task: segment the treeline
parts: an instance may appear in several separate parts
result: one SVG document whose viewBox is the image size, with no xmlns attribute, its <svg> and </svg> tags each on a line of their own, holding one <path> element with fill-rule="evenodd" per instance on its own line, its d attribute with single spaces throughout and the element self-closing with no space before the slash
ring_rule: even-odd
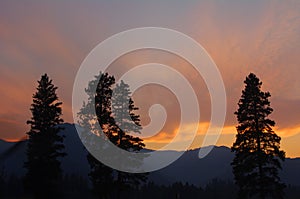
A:
<svg viewBox="0 0 300 199">
<path fill-rule="evenodd" d="M 214 179 L 205 186 L 201 187 L 185 183 L 178 182 L 168 186 L 164 185 L 158 185 L 151 182 L 146 183 L 138 188 L 132 188 L 128 189 L 122 193 L 122 199 L 161 199 L 209 199 L 232 199 L 237 197 L 238 188 L 233 182 L 216 179 Z M 83 198 L 88 199 L 98 199 L 92 192 L 90 182 L 84 178 L 74 175 L 64 177 L 61 186 L 61 192 L 58 198 L 65 199 L 71 198 L 74 199 L 79 199 Z M 23 198 L 23 190 L 22 179 L 14 176 L 7 176 L 4 181 L 0 181 L 0 198 Z M 300 193 L 300 187 L 292 186 L 287 186 L 285 190 L 285 199 L 299 199 Z"/>
</svg>

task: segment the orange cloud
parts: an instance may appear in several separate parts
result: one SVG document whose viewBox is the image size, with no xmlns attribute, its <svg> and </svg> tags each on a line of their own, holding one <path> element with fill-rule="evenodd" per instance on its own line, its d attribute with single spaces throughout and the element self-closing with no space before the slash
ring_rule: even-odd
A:
<svg viewBox="0 0 300 199">
<path fill-rule="evenodd" d="M 300 123 L 299 125 L 285 128 L 280 128 L 278 127 L 274 128 L 274 130 L 279 136 L 283 137 L 287 137 L 294 136 L 298 134 L 300 134 Z"/>
<path fill-rule="evenodd" d="M 208 128 L 210 123 L 208 122 L 201 122 L 203 123 L 195 124 L 183 124 L 180 133 L 179 128 L 174 128 L 173 131 L 168 132 L 168 133 L 164 131 L 159 133 L 156 135 L 149 138 L 144 139 L 145 143 L 146 143 L 147 147 L 155 149 L 161 148 L 162 146 L 167 144 L 171 142 L 175 142 L 173 150 L 177 150 L 179 149 L 175 147 L 180 147 L 188 142 L 192 139 L 195 139 L 190 148 L 195 148 L 195 145 L 201 146 L 203 141 L 204 136 L 207 134 Z M 225 126 L 225 127 L 221 129 L 221 134 L 224 135 L 230 135 L 235 133 L 236 132 L 235 127 L 231 126 Z M 212 128 L 210 132 L 210 136 L 214 136 L 219 133 L 217 128 Z M 197 125 L 198 125 L 198 129 L 196 130 L 196 134 L 195 138 L 194 138 L 192 133 Z M 175 141 L 174 139 L 177 135 L 177 139 Z"/>
<path fill-rule="evenodd" d="M 282 137 L 282 146 L 283 150 L 287 151 L 287 157 L 295 157 L 300 156 L 299 151 L 300 151 L 300 147 L 298 143 L 300 134 L 300 125 L 289 128 L 285 128 L 281 129 L 277 127 L 274 128 L 275 133 Z M 174 145 L 179 147 L 187 142 L 191 138 L 190 135 L 185 132 L 184 131 L 180 133 L 178 128 L 176 128 L 170 133 L 165 132 L 161 132 L 154 136 L 149 138 L 143 139 L 147 147 L 153 149 L 159 149 L 171 142 L 172 142 L 175 136 L 180 135 L 180 141 Z M 236 130 L 236 126 L 223 126 L 220 136 L 217 141 L 216 146 L 225 146 L 230 147 L 235 140 Z M 199 123 L 199 126 L 196 137 L 194 139 L 189 149 L 197 148 L 202 147 L 208 145 L 203 145 L 204 138 L 207 134 L 207 131 L 209 126 L 209 122 Z M 191 125 L 186 125 L 183 129 L 188 131 L 192 131 L 194 126 L 190 124 Z M 178 150 L 176 147 L 172 150 Z M 212 135 L 214 130 L 212 129 Z"/>
</svg>

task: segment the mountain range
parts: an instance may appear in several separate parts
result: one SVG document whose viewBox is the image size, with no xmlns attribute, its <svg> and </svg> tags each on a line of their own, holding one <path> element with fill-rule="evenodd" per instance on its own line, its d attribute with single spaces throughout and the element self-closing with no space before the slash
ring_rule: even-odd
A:
<svg viewBox="0 0 300 199">
<path fill-rule="evenodd" d="M 203 186 L 214 179 L 226 180 L 233 181 L 233 176 L 231 166 L 230 164 L 234 156 L 234 155 L 228 147 L 222 146 L 215 146 L 211 152 L 203 159 L 198 159 L 198 153 L 199 149 L 189 150 L 184 153 L 179 159 L 168 166 L 160 170 L 149 173 L 149 180 L 159 184 L 168 185 L 177 182 L 186 183 Z M 60 133 L 65 136 L 64 143 L 67 156 L 61 159 L 62 167 L 65 174 L 76 174 L 88 178 L 89 169 L 89 165 L 86 158 L 87 153 L 76 131 L 74 124 L 67 124 L 63 124 L 64 130 Z M 23 167 L 23 163 L 26 159 L 26 150 L 27 140 L 16 142 L 7 142 L 0 139 L 0 168 L 4 169 L 6 175 L 14 175 L 20 177 L 25 174 L 25 170 Z M 291 185 L 300 186 L 300 172 L 298 172 L 300 165 L 300 158 L 287 158 L 282 164 L 283 169 L 280 173 L 282 181 Z M 180 153 L 177 151 L 162 151 L 165 153 Z"/>
</svg>

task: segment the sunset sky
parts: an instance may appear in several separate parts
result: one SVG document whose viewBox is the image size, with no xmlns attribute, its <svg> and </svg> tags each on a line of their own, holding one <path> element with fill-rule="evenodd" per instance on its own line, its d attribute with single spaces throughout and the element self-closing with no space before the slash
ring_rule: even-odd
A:
<svg viewBox="0 0 300 199">
<path fill-rule="evenodd" d="M 300 157 L 300 33 L 300 0 L 274 1 L 261 0 L 241 1 L 228 0 L 184 1 L 177 0 L 155 1 L 128 0 L 96 1 L 92 0 L 82 1 L 35 1 L 31 0 L 17 1 L 0 1 L 0 90 L 1 94 L 0 123 L 0 138 L 7 140 L 17 140 L 22 138 L 28 130 L 26 123 L 31 114 L 29 110 L 33 94 L 37 85 L 36 81 L 46 72 L 52 79 L 55 85 L 59 87 L 58 92 L 59 97 L 63 104 L 63 118 L 65 122 L 74 123 L 72 116 L 72 88 L 77 71 L 87 54 L 99 43 L 112 35 L 129 29 L 141 27 L 163 27 L 173 29 L 188 35 L 197 41 L 205 48 L 217 65 L 223 78 L 227 95 L 227 115 L 224 129 L 217 145 L 230 146 L 234 140 L 236 121 L 234 113 L 244 85 L 243 81 L 250 72 L 254 72 L 263 82 L 262 90 L 271 92 L 270 101 L 274 111 L 270 117 L 276 121 L 275 132 L 282 137 L 282 147 L 289 157 Z M 183 74 L 189 80 L 197 94 L 201 112 L 200 126 L 197 138 L 193 143 L 192 148 L 200 147 L 205 132 L 210 120 L 210 103 L 209 94 L 203 80 L 200 75 L 195 73 L 195 69 L 183 59 L 170 53 L 156 50 L 142 50 L 124 55 L 112 63 L 108 71 L 118 78 L 129 69 L 137 65 L 152 62 L 162 63 L 171 66 Z M 159 134 L 145 140 L 148 148 L 157 148 L 167 143 L 174 137 L 180 118 L 179 104 L 174 95 L 167 89 L 153 85 L 140 88 L 133 96 L 135 102 L 140 109 L 143 126 L 149 122 L 148 109 L 153 104 L 159 103 L 165 106 L 168 116 L 166 124 Z M 185 129 L 189 130 L 188 122 Z"/>
</svg>

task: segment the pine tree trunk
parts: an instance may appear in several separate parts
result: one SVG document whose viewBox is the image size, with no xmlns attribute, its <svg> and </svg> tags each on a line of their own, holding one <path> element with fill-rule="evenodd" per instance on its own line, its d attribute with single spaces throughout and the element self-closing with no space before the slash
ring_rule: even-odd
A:
<svg viewBox="0 0 300 199">
<path fill-rule="evenodd" d="M 260 199 L 264 199 L 265 198 L 264 195 L 262 185 L 263 187 L 262 179 L 263 181 L 263 173 L 262 169 L 261 156 L 260 140 L 259 134 L 258 136 L 258 141 L 257 139 L 258 143 L 257 141 L 258 145 L 258 156 L 259 156 L 258 158 L 259 162 L 258 160 L 259 168 L 259 182 L 260 180 L 259 184 L 260 188 L 259 187 L 260 195 Z"/>
<path fill-rule="evenodd" d="M 262 163 L 261 158 L 261 144 L 259 128 L 258 120 L 257 115 L 256 104 L 254 105 L 255 111 L 255 125 L 257 136 L 257 143 L 258 159 L 259 175 L 259 193 L 260 191 L 259 195 L 260 199 L 264 199 L 265 198 L 264 195 L 262 185 L 263 187 L 262 183 L 263 184 L 262 182 L 263 178 Z"/>
</svg>

